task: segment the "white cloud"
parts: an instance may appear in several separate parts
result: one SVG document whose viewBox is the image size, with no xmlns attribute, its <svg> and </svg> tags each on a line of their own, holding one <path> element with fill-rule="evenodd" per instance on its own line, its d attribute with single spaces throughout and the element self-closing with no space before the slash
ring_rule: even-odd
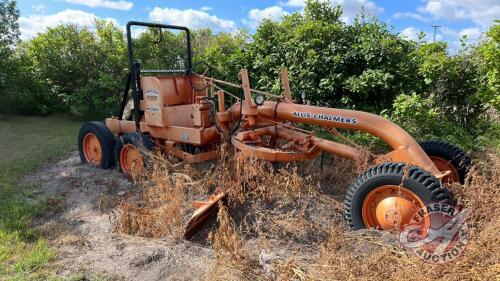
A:
<svg viewBox="0 0 500 281">
<path fill-rule="evenodd" d="M 43 5 L 33 5 L 32 8 L 35 12 L 36 13 L 43 13 L 45 12 L 45 8 L 47 8 Z"/>
<path fill-rule="evenodd" d="M 27 39 L 35 37 L 39 33 L 44 32 L 47 27 L 53 27 L 60 24 L 65 24 L 72 23 L 81 26 L 92 26 L 97 16 L 91 13 L 84 12 L 79 10 L 74 10 L 68 9 L 52 15 L 31 15 L 27 17 L 20 17 L 19 20 L 21 36 L 22 39 Z M 106 19 L 115 23 L 117 23 L 116 19 L 108 18 Z"/>
<path fill-rule="evenodd" d="M 454 38 L 458 36 L 458 32 L 445 26 L 444 26 L 437 28 L 437 33 L 441 33 L 449 37 L 454 37 Z"/>
<path fill-rule="evenodd" d="M 465 34 L 467 36 L 466 41 L 469 44 L 477 44 L 483 37 L 483 33 L 480 28 L 476 27 L 471 27 L 460 30 L 456 30 L 445 27 L 442 27 L 441 31 L 448 43 L 449 48 L 452 53 L 456 53 L 460 49 L 462 44 L 461 40 Z"/>
<path fill-rule="evenodd" d="M 500 2 L 497 0 L 423 0 L 427 2 L 425 6 L 419 8 L 418 11 L 428 13 L 439 19 L 443 19 L 452 21 L 469 20 L 483 27 L 487 27 L 492 24 L 494 20 L 500 18 Z"/>
<path fill-rule="evenodd" d="M 277 6 L 272 6 L 261 10 L 259 9 L 252 9 L 249 11 L 248 16 L 249 20 L 244 19 L 243 22 L 244 23 L 252 28 L 256 28 L 260 22 L 261 22 L 265 19 L 269 19 L 275 21 L 279 20 L 279 19 L 285 15 L 286 15 L 290 14 L 281 8 L 283 7 Z"/>
<path fill-rule="evenodd" d="M 376 15 L 384 11 L 384 9 L 377 6 L 374 2 L 367 0 L 333 0 L 332 3 L 341 5 L 343 9 L 343 14 L 342 18 L 344 22 L 348 23 L 352 23 L 355 16 L 360 13 L 362 9 L 369 15 Z"/>
<path fill-rule="evenodd" d="M 181 10 L 173 8 L 165 8 L 155 7 L 149 14 L 149 18 L 153 21 L 190 27 L 191 28 L 211 28 L 213 32 L 230 31 L 234 31 L 237 27 L 234 21 L 230 20 L 221 19 L 214 15 L 211 15 L 203 11 L 191 9 Z"/>
<path fill-rule="evenodd" d="M 204 11 L 208 11 L 213 10 L 213 8 L 209 6 L 205 6 L 201 7 L 201 10 Z"/>
<path fill-rule="evenodd" d="M 460 30 L 456 30 L 445 27 L 441 27 L 443 28 L 438 29 L 436 35 L 436 41 L 442 41 L 444 40 L 448 42 L 449 52 L 456 53 L 461 46 L 461 40 L 464 35 L 467 35 L 467 42 L 471 44 L 475 44 L 482 39 L 483 33 L 480 28 L 474 27 L 467 28 Z M 418 35 L 420 32 L 420 30 L 414 27 L 407 27 L 399 33 L 400 37 L 410 40 L 418 41 Z M 428 31 L 422 41 L 433 42 L 433 30 Z"/>
<path fill-rule="evenodd" d="M 114 9 L 121 10 L 128 10 L 132 9 L 133 5 L 133 3 L 132 2 L 124 1 L 120 0 L 120 1 L 98 0 L 65 0 L 66 2 L 74 4 L 79 4 L 94 8 L 99 7 Z"/>
<path fill-rule="evenodd" d="M 461 38 L 466 35 L 468 40 L 476 41 L 480 39 L 482 35 L 482 31 L 478 28 L 466 28 L 458 32 L 458 36 Z"/>
<path fill-rule="evenodd" d="M 262 10 L 257 9 L 253 9 L 249 11 L 249 18 L 253 20 L 260 21 L 267 18 L 274 20 L 278 20 L 283 16 L 288 14 L 288 12 L 284 11 L 281 7 L 277 6 L 271 6 L 273 7 L 269 7 Z"/>
<path fill-rule="evenodd" d="M 476 27 L 471 27 L 460 30 L 456 30 L 445 27 L 444 26 L 441 30 L 442 34 L 444 34 L 450 43 L 456 45 L 456 46 L 460 46 L 460 40 L 464 37 L 462 36 L 467 36 L 467 42 L 474 44 L 478 42 L 482 37 L 483 33 L 480 28 Z"/>
<path fill-rule="evenodd" d="M 399 35 L 401 37 L 408 40 L 418 41 L 419 37 L 419 33 L 423 30 L 418 29 L 414 27 L 407 27 L 400 32 Z M 427 42 L 431 42 L 434 40 L 433 37 L 433 32 L 424 32 L 425 34 L 424 38 L 422 40 Z M 437 32 L 436 37 L 436 41 L 440 41 L 443 40 L 443 35 Z"/>
<path fill-rule="evenodd" d="M 147 28 L 140 26 L 135 26 L 131 28 L 131 35 L 133 39 L 137 38 L 143 33 L 148 30 L 147 29 Z M 126 34 L 126 27 L 124 27 L 123 30 L 124 34 Z"/>
<path fill-rule="evenodd" d="M 420 32 L 420 30 L 414 27 L 409 27 L 407 28 L 406 28 L 402 31 L 401 31 L 399 35 L 403 38 L 410 40 L 417 41 L 418 39 L 418 35 Z"/>
<path fill-rule="evenodd" d="M 398 12 L 393 15 L 393 18 L 398 19 L 406 18 L 410 18 L 418 20 L 424 22 L 428 22 L 429 20 L 428 18 L 421 15 L 417 13 L 405 12 Z"/>
<path fill-rule="evenodd" d="M 384 11 L 384 9 L 376 5 L 373 1 L 367 0 L 331 0 L 331 5 L 341 5 L 343 10 L 343 14 L 341 19 L 345 22 L 349 24 L 353 22 L 354 17 L 360 13 L 362 9 L 369 15 L 376 15 Z M 280 5 L 292 7 L 296 7 L 303 8 L 306 4 L 306 0 L 289 0 L 286 2 L 279 2 Z"/>
<path fill-rule="evenodd" d="M 306 0 L 288 0 L 288 1 L 284 3 L 280 3 L 283 5 L 291 7 L 304 7 L 306 3 Z"/>
<path fill-rule="evenodd" d="M 461 46 L 461 40 L 464 35 L 468 36 L 466 40 L 469 44 L 477 44 L 483 37 L 483 33 L 487 28 L 493 24 L 495 20 L 500 18 L 500 1 L 496 0 L 422 0 L 424 6 L 417 8 L 417 13 L 405 13 L 395 14 L 392 18 L 405 17 L 412 17 L 418 20 L 420 15 L 425 19 L 430 17 L 434 20 L 456 21 L 467 22 L 472 22 L 472 26 L 461 30 L 455 30 L 450 28 L 445 25 L 437 30 L 436 40 L 443 40 L 447 41 L 451 52 L 456 52 Z M 433 40 L 433 31 L 432 28 L 424 39 L 429 42 Z M 410 28 L 406 28 L 401 34 L 410 37 L 412 33 Z"/>
</svg>

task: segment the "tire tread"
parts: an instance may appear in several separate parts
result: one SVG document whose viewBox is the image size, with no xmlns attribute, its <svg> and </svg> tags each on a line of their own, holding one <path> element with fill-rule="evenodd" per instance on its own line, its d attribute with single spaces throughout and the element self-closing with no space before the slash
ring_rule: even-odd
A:
<svg viewBox="0 0 500 281">
<path fill-rule="evenodd" d="M 344 216 L 348 224 L 351 228 L 355 228 L 352 216 L 352 207 L 354 196 L 367 181 L 369 181 L 378 176 L 389 175 L 396 175 L 404 177 L 404 170 L 406 165 L 403 163 L 383 163 L 367 170 L 357 177 L 356 179 L 346 192 L 344 203 Z M 452 205 L 454 201 L 452 194 L 445 188 L 441 184 L 439 180 L 421 168 L 414 166 L 409 166 L 408 176 L 404 180 L 410 179 L 419 182 L 423 188 L 430 192 L 433 201 L 446 203 Z"/>
<path fill-rule="evenodd" d="M 86 159 L 83 152 L 83 139 L 86 134 L 91 133 L 95 134 L 99 141 L 101 145 L 102 153 L 102 158 L 101 162 L 99 166 L 102 169 L 106 169 L 111 167 L 115 165 L 113 154 L 114 147 L 116 142 L 116 140 L 111 131 L 101 122 L 95 121 L 91 121 L 93 122 L 88 122 L 83 125 L 82 126 L 79 132 L 78 141 L 78 145 L 79 153 L 82 163 L 87 163 Z"/>
</svg>

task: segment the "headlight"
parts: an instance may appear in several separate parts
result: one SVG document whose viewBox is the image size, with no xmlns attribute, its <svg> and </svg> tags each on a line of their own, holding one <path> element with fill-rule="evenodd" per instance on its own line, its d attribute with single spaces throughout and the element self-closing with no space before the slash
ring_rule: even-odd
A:
<svg viewBox="0 0 500 281">
<path fill-rule="evenodd" d="M 263 104 L 265 100 L 264 96 L 262 95 L 256 95 L 254 99 L 255 104 L 259 106 Z"/>
</svg>

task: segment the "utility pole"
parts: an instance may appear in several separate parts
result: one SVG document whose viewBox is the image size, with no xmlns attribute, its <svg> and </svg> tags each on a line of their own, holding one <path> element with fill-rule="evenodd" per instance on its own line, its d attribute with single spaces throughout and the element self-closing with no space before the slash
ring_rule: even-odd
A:
<svg viewBox="0 0 500 281">
<path fill-rule="evenodd" d="M 443 26 L 436 25 L 432 25 L 432 26 L 434 29 L 433 42 L 437 41 L 436 40 L 436 37 L 437 29 Z"/>
</svg>

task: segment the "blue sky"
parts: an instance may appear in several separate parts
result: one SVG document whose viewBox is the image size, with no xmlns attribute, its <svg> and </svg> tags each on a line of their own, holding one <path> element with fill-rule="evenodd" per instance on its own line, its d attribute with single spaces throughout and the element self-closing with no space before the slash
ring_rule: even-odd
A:
<svg viewBox="0 0 500 281">
<path fill-rule="evenodd" d="M 188 26 L 192 28 L 209 27 L 216 31 L 233 31 L 239 28 L 247 28 L 251 33 L 262 19 L 269 18 L 276 20 L 286 14 L 303 10 L 305 0 L 260 0 L 246 1 L 236 0 L 230 1 L 226 0 L 220 1 L 211 0 L 203 1 L 181 0 L 154 0 L 148 1 L 126 0 L 17 0 L 21 14 L 20 23 L 22 38 L 31 38 L 48 27 L 63 23 L 75 23 L 81 25 L 91 25 L 95 17 L 108 19 L 123 27 L 130 20 L 154 21 Z M 466 34 L 471 42 L 478 41 L 495 19 L 500 19 L 500 0 L 352 0 L 332 0 L 333 3 L 341 4 L 344 8 L 344 21 L 349 24 L 362 7 L 369 13 L 377 16 L 394 27 L 394 32 L 411 39 L 416 39 L 418 32 L 422 30 L 428 34 L 427 40 L 432 40 L 432 25 L 441 25 L 436 39 L 448 41 L 452 49 L 457 47 L 462 36 Z"/>
</svg>

